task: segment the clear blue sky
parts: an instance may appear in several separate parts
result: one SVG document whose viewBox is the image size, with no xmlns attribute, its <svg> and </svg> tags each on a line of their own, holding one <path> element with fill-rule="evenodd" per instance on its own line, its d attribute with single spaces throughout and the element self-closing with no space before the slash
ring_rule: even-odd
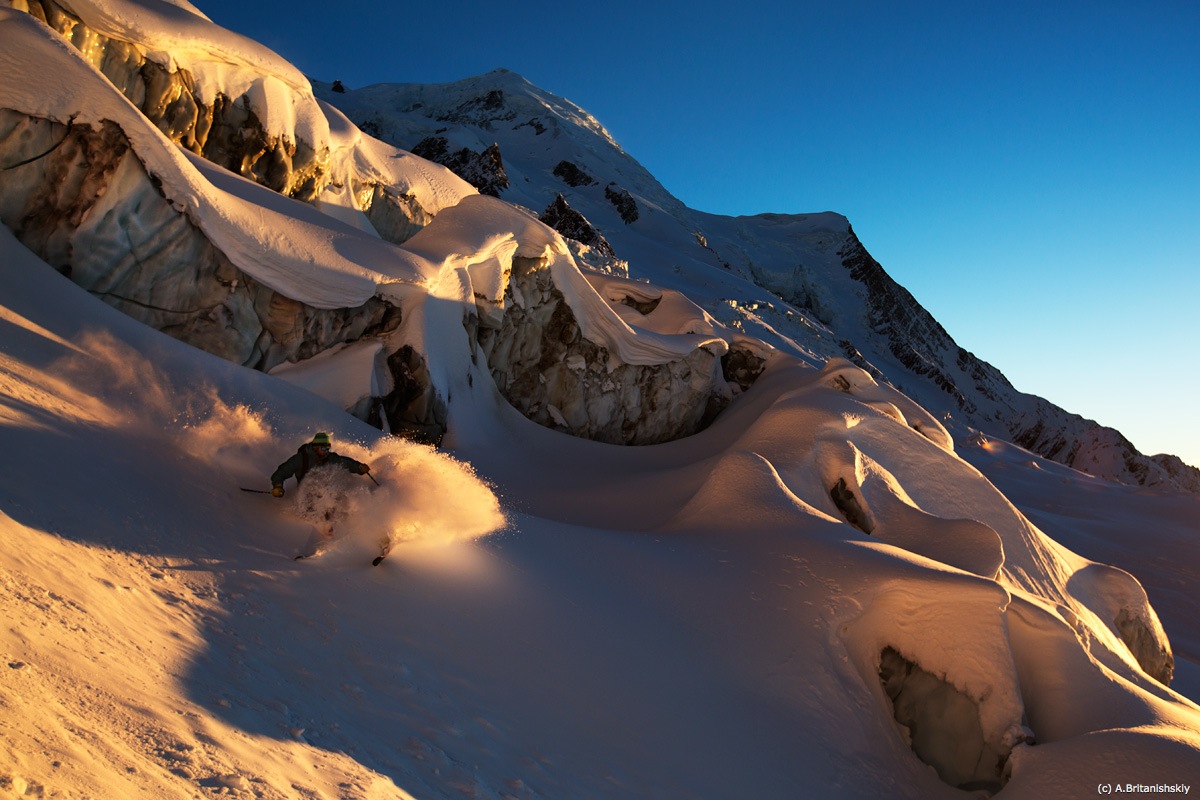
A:
<svg viewBox="0 0 1200 800">
<path fill-rule="evenodd" d="M 839 212 L 846 215 L 872 254 L 933 313 L 960 345 L 998 366 L 1016 386 L 1122 431 L 1145 453 L 1172 452 L 1200 464 L 1200 1 L 971 3 L 858 1 L 795 5 L 759 2 L 487 2 L 403 3 L 195 0 L 213 20 L 270 46 L 313 77 L 357 87 L 380 82 L 446 82 L 505 67 L 587 109 L 674 194 L 695 209 L 724 214 Z"/>
</svg>

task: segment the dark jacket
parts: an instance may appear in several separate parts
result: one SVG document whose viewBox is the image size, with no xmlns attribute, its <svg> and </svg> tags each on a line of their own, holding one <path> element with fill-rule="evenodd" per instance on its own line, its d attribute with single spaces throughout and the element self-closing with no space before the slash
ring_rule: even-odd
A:
<svg viewBox="0 0 1200 800">
<path fill-rule="evenodd" d="M 286 479 L 294 476 L 299 483 L 311 469 L 319 466 L 338 465 L 349 471 L 362 474 L 366 465 L 348 457 L 340 455 L 331 451 L 323 458 L 316 453 L 311 443 L 307 443 L 299 448 L 295 454 L 280 465 L 271 476 L 271 482 L 273 486 L 281 486 Z"/>
</svg>

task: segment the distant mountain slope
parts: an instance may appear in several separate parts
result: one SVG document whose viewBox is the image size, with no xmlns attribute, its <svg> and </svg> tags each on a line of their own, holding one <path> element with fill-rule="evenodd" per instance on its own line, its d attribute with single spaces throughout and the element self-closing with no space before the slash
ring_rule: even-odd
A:
<svg viewBox="0 0 1200 800">
<path fill-rule="evenodd" d="M 444 85 L 383 84 L 352 90 L 314 82 L 314 94 L 339 108 L 365 131 L 393 145 L 437 158 L 485 191 L 543 214 L 560 196 L 612 250 L 581 246 L 577 258 L 590 266 L 681 291 L 719 320 L 819 365 L 832 356 L 849 358 L 946 418 L 947 425 L 961 437 L 970 436 L 969 428 L 1010 440 L 1057 461 L 1098 476 L 1134 484 L 1200 492 L 1200 472 L 1172 456 L 1144 456 L 1118 432 L 1015 389 L 998 369 L 958 346 L 949 333 L 871 257 L 844 217 L 831 213 L 799 215 L 767 214 L 735 218 L 694 211 L 675 198 L 586 111 L 537 87 L 512 71 L 502 70 Z"/>
</svg>

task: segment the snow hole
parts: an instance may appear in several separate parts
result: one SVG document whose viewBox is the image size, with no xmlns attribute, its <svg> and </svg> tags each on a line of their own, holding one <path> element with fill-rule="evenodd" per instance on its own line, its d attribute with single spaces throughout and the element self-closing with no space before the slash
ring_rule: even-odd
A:
<svg viewBox="0 0 1200 800">
<path fill-rule="evenodd" d="M 895 720 L 906 729 L 909 746 L 923 762 L 933 767 L 944 782 L 963 790 L 982 790 L 993 793 L 1002 787 L 1002 775 L 1007 756 L 998 752 L 985 738 L 982 728 L 978 703 L 946 681 L 908 660 L 892 647 L 885 647 L 881 653 L 879 675 L 885 691 L 893 704 Z"/>
<path fill-rule="evenodd" d="M 849 523 L 868 535 L 872 533 L 874 526 L 865 508 L 853 491 L 851 491 L 845 479 L 840 477 L 837 482 L 830 490 L 830 496 L 838 510 L 843 514 Z"/>
<path fill-rule="evenodd" d="M 1121 608 L 1113 622 L 1121 638 L 1144 672 L 1165 686 L 1169 686 L 1173 677 L 1174 669 L 1173 655 L 1161 642 L 1155 631 L 1142 615 L 1126 608 Z"/>
</svg>

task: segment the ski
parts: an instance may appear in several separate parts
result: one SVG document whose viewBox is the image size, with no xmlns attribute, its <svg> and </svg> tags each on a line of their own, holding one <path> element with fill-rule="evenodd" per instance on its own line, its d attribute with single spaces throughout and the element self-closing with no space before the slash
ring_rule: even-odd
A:
<svg viewBox="0 0 1200 800">
<path fill-rule="evenodd" d="M 302 552 L 295 556 L 293 560 L 299 561 L 317 557 L 323 554 L 326 549 L 323 547 L 318 547 L 309 552 Z"/>
<path fill-rule="evenodd" d="M 323 531 L 317 530 L 310 538 L 307 548 L 308 552 L 302 552 L 292 559 L 297 561 L 307 559 L 322 555 L 333 542 L 333 531 L 331 527 L 329 530 Z"/>
<path fill-rule="evenodd" d="M 380 553 L 372 559 L 371 566 L 379 566 L 388 556 L 392 550 L 392 543 L 390 538 L 384 537 L 379 540 Z M 293 557 L 293 560 L 297 561 L 304 560 L 320 556 L 324 553 L 329 542 L 327 538 L 326 540 L 319 543 L 317 547 L 310 552 L 303 552 Z"/>
<path fill-rule="evenodd" d="M 392 542 L 390 537 L 382 537 L 379 542 L 381 550 L 379 555 L 372 560 L 372 566 L 378 566 L 390 554 L 392 547 Z"/>
</svg>

